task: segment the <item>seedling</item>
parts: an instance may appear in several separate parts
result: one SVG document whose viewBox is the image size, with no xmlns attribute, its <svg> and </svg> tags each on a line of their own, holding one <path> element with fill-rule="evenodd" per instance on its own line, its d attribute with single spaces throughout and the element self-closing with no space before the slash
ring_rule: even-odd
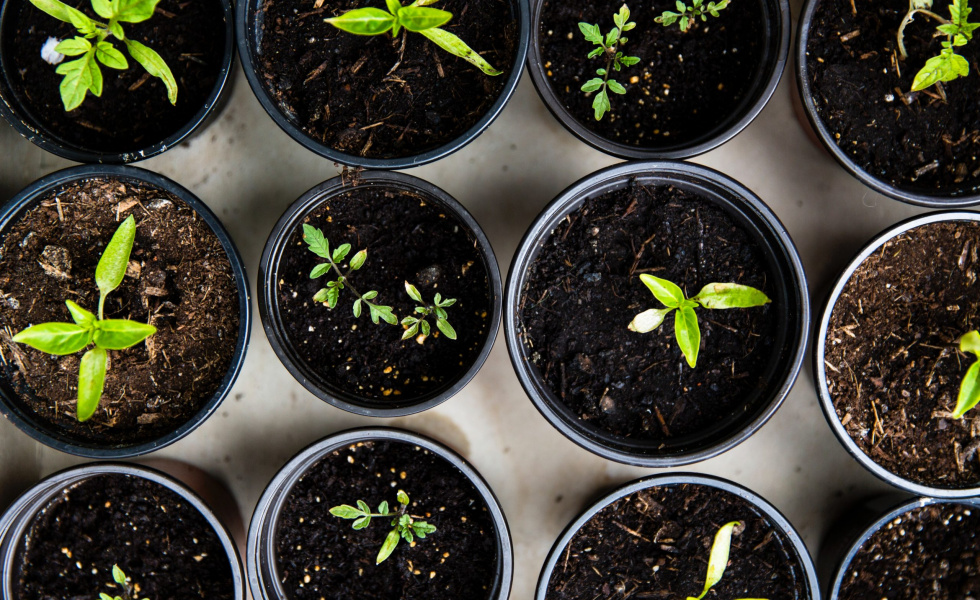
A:
<svg viewBox="0 0 980 600">
<path fill-rule="evenodd" d="M 449 339 L 456 340 L 458 335 L 448 321 L 445 308 L 455 304 L 455 299 L 443 299 L 440 293 L 436 293 L 432 304 L 426 303 L 415 286 L 406 281 L 405 288 L 408 295 L 420 305 L 415 308 L 415 313 L 421 315 L 420 317 L 409 316 L 402 319 L 401 324 L 408 327 L 402 336 L 402 340 L 415 336 L 420 330 L 423 337 L 428 337 L 430 333 L 430 326 L 426 319 L 431 315 L 435 315 L 437 328 Z"/>
<path fill-rule="evenodd" d="M 325 19 L 326 22 L 341 30 L 358 35 L 371 36 L 384 34 L 390 30 L 396 39 L 403 28 L 407 31 L 421 34 L 446 51 L 469 62 L 488 75 L 495 76 L 503 74 L 492 66 L 457 36 L 439 27 L 452 20 L 453 14 L 447 11 L 426 7 L 439 1 L 437 0 L 416 0 L 408 6 L 403 6 L 399 0 L 386 0 L 387 11 L 377 8 L 370 7 L 351 10 L 337 17 Z"/>
<path fill-rule="evenodd" d="M 701 594 L 696 597 L 688 597 L 687 600 L 702 600 L 711 588 L 721 581 L 729 560 L 732 534 L 735 527 L 741 524 L 737 521 L 733 521 L 722 526 L 715 535 L 709 557 L 705 585 Z M 756 598 L 741 598 L 736 600 L 767 600 Z"/>
<path fill-rule="evenodd" d="M 96 347 L 90 349 L 82 356 L 79 369 L 77 416 L 79 423 L 88 420 L 95 412 L 102 395 L 107 368 L 107 350 L 122 350 L 137 345 L 158 330 L 152 325 L 121 319 L 104 319 L 103 310 L 106 296 L 120 286 L 125 275 L 135 237 L 136 225 L 134 217 L 130 215 L 117 229 L 103 253 L 96 267 L 95 280 L 100 291 L 98 317 L 69 299 L 66 304 L 75 324 L 58 322 L 34 325 L 18 333 L 11 339 L 15 342 L 23 343 L 43 352 L 55 355 L 67 355 L 76 353 L 94 343 Z"/>
<path fill-rule="evenodd" d="M 396 511 L 390 511 L 387 501 L 381 502 L 376 513 L 372 513 L 367 503 L 361 499 L 357 501 L 357 507 L 342 505 L 331 508 L 329 512 L 333 515 L 345 519 L 354 519 L 353 529 L 358 530 L 368 527 L 373 517 L 387 518 L 394 517 L 391 522 L 392 530 L 387 536 L 376 558 L 376 564 L 380 564 L 392 554 L 401 539 L 409 543 L 413 543 L 415 536 L 423 540 L 427 535 L 436 532 L 436 527 L 418 519 L 423 517 L 408 514 L 407 511 L 410 500 L 406 492 L 399 490 L 396 496 L 399 506 Z"/>
<path fill-rule="evenodd" d="M 701 338 L 697 315 L 694 309 L 699 306 L 709 309 L 747 308 L 768 304 L 771 300 L 760 290 L 748 286 L 732 283 L 709 283 L 693 298 L 688 299 L 677 285 L 669 281 L 647 274 L 640 274 L 640 279 L 653 294 L 655 298 L 665 305 L 665 309 L 649 309 L 637 315 L 628 326 L 629 330 L 641 333 L 646 333 L 660 326 L 671 311 L 676 309 L 675 318 L 675 334 L 678 344 L 690 367 L 695 368 L 699 351 Z"/>
<path fill-rule="evenodd" d="M 126 37 L 121 23 L 138 23 L 146 21 L 152 17 L 159 0 L 90 0 L 95 13 L 109 22 L 105 23 L 91 19 L 82 12 L 58 0 L 30 0 L 33 5 L 56 19 L 70 23 L 77 29 L 80 35 L 60 42 L 54 49 L 58 54 L 81 57 L 75 60 L 60 64 L 55 72 L 63 77 L 60 87 L 60 94 L 67 112 L 80 106 L 89 92 L 99 98 L 103 90 L 103 77 L 99 64 L 118 70 L 128 69 L 129 65 L 124 55 L 109 41 L 110 36 L 123 42 L 130 56 L 144 67 L 150 75 L 161 79 L 167 88 L 168 99 L 171 104 L 176 104 L 178 90 L 176 81 L 169 67 L 157 52 L 139 42 Z"/>
<path fill-rule="evenodd" d="M 967 333 L 959 339 L 959 350 L 964 353 L 971 353 L 978 358 L 968 369 L 960 385 L 956 406 L 952 414 L 953 418 L 960 419 L 980 402 L 980 332 L 976 330 Z"/>
<path fill-rule="evenodd" d="M 129 579 L 121 569 L 115 564 L 112 569 L 113 580 L 117 585 L 121 587 L 122 591 L 121 595 L 111 595 L 104 593 L 100 593 L 100 600 L 134 600 L 134 588 L 129 583 Z"/>
<path fill-rule="evenodd" d="M 897 36 L 899 52 L 904 60 L 908 56 L 904 43 L 904 29 L 912 21 L 915 14 L 920 13 L 941 23 L 937 27 L 937 37 L 945 36 L 939 55 L 929 58 L 913 80 L 912 91 L 920 91 L 940 82 L 947 82 L 969 75 L 970 64 L 966 58 L 954 52 L 954 48 L 965 46 L 972 38 L 973 32 L 980 24 L 967 22 L 972 9 L 968 5 L 968 0 L 953 0 L 949 7 L 951 19 L 947 20 L 932 11 L 933 0 L 910 0 L 909 9 L 899 28 Z M 936 87 L 945 100 L 945 94 L 940 86 Z"/>
<path fill-rule="evenodd" d="M 697 22 L 698 17 L 703 21 L 707 21 L 707 16 L 719 17 L 719 11 L 723 10 L 730 4 L 730 0 L 722 0 L 718 2 L 710 1 L 705 5 L 702 0 L 693 0 L 691 5 L 686 5 L 682 0 L 676 0 L 676 7 L 679 12 L 665 11 L 658 17 L 654 21 L 668 27 L 679 21 L 680 30 L 685 33 Z"/>
<path fill-rule="evenodd" d="M 625 3 L 613 17 L 615 26 L 604 37 L 598 25 L 581 22 L 578 25 L 586 40 L 597 46 L 588 55 L 589 60 L 604 54 L 605 66 L 596 70 L 597 77 L 587 81 L 580 90 L 587 93 L 598 92 L 593 99 L 593 107 L 597 121 L 611 109 L 608 91 L 622 95 L 626 93 L 624 86 L 610 76 L 612 70 L 618 72 L 639 62 L 639 57 L 625 56 L 621 49 L 629 40 L 620 34 L 635 29 L 636 23 L 629 22 L 630 12 Z"/>
</svg>

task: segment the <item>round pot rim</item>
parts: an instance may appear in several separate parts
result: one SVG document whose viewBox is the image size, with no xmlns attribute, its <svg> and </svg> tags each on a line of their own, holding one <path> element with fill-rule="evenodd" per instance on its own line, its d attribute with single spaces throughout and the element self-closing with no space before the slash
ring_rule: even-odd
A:
<svg viewBox="0 0 980 600">
<path fill-rule="evenodd" d="M 789 54 L 791 25 L 789 0 L 762 0 L 773 5 L 778 9 L 778 17 L 769 21 L 770 31 L 766 38 L 771 44 L 771 52 L 763 57 L 759 71 L 762 75 L 757 96 L 752 102 L 738 104 L 748 107 L 741 118 L 720 126 L 690 143 L 672 146 L 662 150 L 622 144 L 602 136 L 585 127 L 566 110 L 542 72 L 542 61 L 539 42 L 541 13 L 545 0 L 531 0 L 535 3 L 527 59 L 527 68 L 537 93 L 553 116 L 562 126 L 576 137 L 597 150 L 622 159 L 682 159 L 697 156 L 724 144 L 743 131 L 763 110 L 772 96 L 782 77 Z"/>
<path fill-rule="evenodd" d="M 282 466 L 264 490 L 253 512 L 247 534 L 246 564 L 250 588 L 256 600 L 272 600 L 266 593 L 266 587 L 271 587 L 279 599 L 287 598 L 277 578 L 273 578 L 267 584 L 262 574 L 267 568 L 275 572 L 274 547 L 264 535 L 269 528 L 273 528 L 281 507 L 295 483 L 308 469 L 333 450 L 356 442 L 376 440 L 389 440 L 420 446 L 432 452 L 459 470 L 474 485 L 486 504 L 497 533 L 497 557 L 499 561 L 496 580 L 496 593 L 488 600 L 505 600 L 509 597 L 512 584 L 514 566 L 513 547 L 506 517 L 493 491 L 480 473 L 462 456 L 446 445 L 426 436 L 398 428 L 386 427 L 362 427 L 337 432 L 307 446 Z M 270 546 L 263 550 L 263 544 Z"/>
<path fill-rule="evenodd" d="M 513 64 L 503 89 L 495 102 L 475 124 L 455 138 L 440 146 L 417 154 L 385 159 L 364 157 L 339 151 L 312 138 L 300 127 L 289 121 L 270 97 L 258 75 L 257 57 L 258 51 L 249 32 L 255 19 L 252 6 L 261 0 L 237 0 L 235 27 L 238 50 L 246 77 L 253 93 L 265 111 L 279 127 L 295 141 L 312 152 L 335 163 L 368 169 L 397 170 L 418 167 L 441 159 L 459 150 L 474 140 L 487 129 L 502 112 L 516 90 L 524 68 L 530 34 L 530 17 L 529 0 L 508 0 L 514 9 L 519 35 Z"/>
<path fill-rule="evenodd" d="M 292 356 L 291 343 L 281 329 L 278 300 L 269 290 L 276 289 L 278 266 L 288 238 L 308 214 L 314 210 L 324 201 L 349 188 L 342 175 L 335 177 L 315 186 L 303 194 L 286 209 L 273 228 L 262 251 L 258 277 L 258 307 L 264 331 L 276 355 L 293 377 L 308 391 L 323 401 L 353 414 L 375 417 L 395 417 L 411 415 L 436 406 L 448 400 L 465 387 L 476 375 L 487 359 L 497 336 L 502 310 L 503 294 L 499 266 L 491 245 L 480 225 L 458 200 L 434 184 L 414 176 L 392 171 L 366 171 L 359 174 L 358 186 L 383 186 L 419 194 L 451 211 L 461 224 L 469 228 L 483 256 L 487 273 L 490 314 L 487 336 L 479 353 L 469 368 L 454 382 L 439 393 L 423 395 L 421 401 L 411 402 L 407 400 L 397 406 L 383 407 L 341 390 L 321 387 L 315 376 L 299 359 Z"/>
<path fill-rule="evenodd" d="M 72 442 L 37 427 L 38 420 L 23 411 L 7 398 L 4 390 L 0 389 L 0 412 L 20 430 L 44 445 L 79 457 L 106 459 L 128 458 L 146 454 L 170 445 L 188 435 L 214 413 L 230 391 L 242 368 L 249 341 L 252 317 L 249 287 L 243 262 L 233 241 L 215 214 L 190 191 L 167 177 L 138 167 L 117 165 L 81 165 L 64 169 L 38 179 L 22 190 L 12 199 L 0 208 L 0 237 L 6 228 L 19 220 L 22 214 L 40 195 L 72 181 L 97 177 L 117 178 L 149 184 L 179 197 L 206 223 L 217 238 L 225 252 L 236 287 L 239 306 L 239 323 L 237 339 L 231 362 L 216 391 L 191 418 L 170 432 L 149 441 L 124 446 L 100 446 L 96 444 Z"/>
<path fill-rule="evenodd" d="M 947 499 L 962 499 L 980 494 L 980 483 L 970 487 L 958 489 L 940 488 L 913 482 L 889 471 L 874 461 L 858 447 L 838 418 L 829 391 L 824 357 L 826 349 L 826 338 L 832 313 L 841 293 L 853 274 L 869 256 L 890 240 L 913 229 L 928 224 L 953 221 L 967 221 L 980 222 L 980 213 L 956 210 L 935 212 L 906 219 L 882 231 L 869 241 L 850 261 L 837 278 L 823 305 L 819 320 L 816 324 L 813 348 L 813 361 L 814 383 L 822 411 L 829 426 L 841 444 L 854 459 L 878 478 L 898 488 L 916 495 Z"/>
<path fill-rule="evenodd" d="M 809 600 L 821 600 L 820 589 L 814 562 L 798 531 L 778 509 L 761 496 L 739 484 L 723 478 L 709 475 L 689 473 L 678 473 L 647 476 L 628 482 L 591 504 L 566 526 L 550 550 L 540 573 L 535 592 L 535 600 L 547 600 L 546 593 L 553 571 L 561 556 L 561 552 L 584 525 L 613 502 L 645 489 L 683 484 L 694 484 L 717 489 L 733 494 L 756 507 L 770 520 L 774 528 L 782 530 L 797 555 L 803 575 L 803 584 L 809 588 Z"/>
<path fill-rule="evenodd" d="M 161 154 L 179 144 L 187 138 L 205 123 L 212 115 L 226 91 L 230 89 L 229 82 L 233 71 L 235 54 L 235 38 L 234 11 L 231 0 L 218 0 L 223 12 L 225 37 L 221 67 L 212 90 L 203 104 L 185 124 L 173 133 L 160 140 L 141 148 L 122 152 L 106 152 L 87 149 L 73 144 L 69 145 L 47 134 L 43 127 L 36 127 L 25 122 L 12 99 L 7 99 L 3 93 L 4 85 L 0 85 L 0 115 L 22 136 L 44 150 L 66 159 L 82 163 L 121 164 L 137 162 Z M 0 8 L 0 15 L 5 13 Z"/>
<path fill-rule="evenodd" d="M 793 241 L 779 219 L 761 199 L 739 182 L 711 168 L 687 162 L 666 160 L 628 162 L 605 168 L 587 175 L 561 192 L 541 212 L 523 236 L 514 255 L 507 279 L 503 326 L 505 340 L 512 365 L 521 385 L 533 404 L 549 423 L 577 445 L 599 456 L 625 464 L 654 468 L 686 465 L 716 456 L 734 447 L 749 437 L 765 424 L 780 407 L 789 393 L 801 370 L 810 333 L 810 302 L 804 268 Z M 547 394 L 538 393 L 538 378 L 522 358 L 524 349 L 517 336 L 518 306 L 528 264 L 532 263 L 538 248 L 538 241 L 550 235 L 554 216 L 564 211 L 601 183 L 650 173 L 668 179 L 686 175 L 727 190 L 742 200 L 743 206 L 768 225 L 771 239 L 779 244 L 787 269 L 794 277 L 793 286 L 787 281 L 787 288 L 797 290 L 796 300 L 799 304 L 799 318 L 791 332 L 798 340 L 791 357 L 786 359 L 786 378 L 774 391 L 772 402 L 743 428 L 728 435 L 719 442 L 694 451 L 672 456 L 651 456 L 615 448 L 587 436 L 571 425 L 554 408 Z"/>
</svg>

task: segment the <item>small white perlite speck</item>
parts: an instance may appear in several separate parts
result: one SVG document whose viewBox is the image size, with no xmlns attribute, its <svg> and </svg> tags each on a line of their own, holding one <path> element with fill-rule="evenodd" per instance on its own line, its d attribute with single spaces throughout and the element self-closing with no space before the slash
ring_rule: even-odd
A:
<svg viewBox="0 0 980 600">
<path fill-rule="evenodd" d="M 49 37 L 42 46 L 41 51 L 41 58 L 49 64 L 56 65 L 60 63 L 64 60 L 65 56 L 54 49 L 60 44 L 61 40 L 53 37 Z"/>
</svg>

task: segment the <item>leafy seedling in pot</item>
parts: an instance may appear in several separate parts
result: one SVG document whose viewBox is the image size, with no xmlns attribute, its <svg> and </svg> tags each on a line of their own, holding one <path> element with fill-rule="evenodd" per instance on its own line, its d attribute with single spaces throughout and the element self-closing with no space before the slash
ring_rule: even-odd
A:
<svg viewBox="0 0 980 600">
<path fill-rule="evenodd" d="M 593 107 L 597 121 L 602 119 L 603 115 L 611 109 L 608 91 L 621 95 L 626 93 L 624 86 L 611 77 L 611 71 L 619 72 L 624 67 L 631 67 L 640 61 L 639 57 L 625 56 L 621 49 L 628 39 L 621 34 L 635 28 L 636 23 L 629 22 L 630 14 L 628 7 L 624 4 L 617 13 L 613 15 L 615 26 L 604 37 L 598 25 L 581 22 L 578 25 L 586 40 L 597 46 L 588 55 L 589 60 L 602 55 L 605 59 L 605 66 L 596 70 L 597 77 L 587 81 L 580 90 L 587 93 L 597 92 L 593 99 Z"/>
<path fill-rule="evenodd" d="M 677 285 L 669 281 L 647 274 L 640 274 L 640 279 L 653 294 L 655 298 L 665 305 L 665 309 L 650 309 L 636 315 L 628 327 L 629 330 L 641 333 L 649 332 L 660 326 L 671 311 L 675 310 L 675 334 L 678 344 L 690 367 L 695 368 L 699 351 L 701 338 L 698 320 L 695 310 L 698 306 L 709 309 L 749 308 L 763 305 L 772 301 L 760 290 L 748 286 L 732 283 L 709 283 L 693 298 L 688 299 Z"/>
<path fill-rule="evenodd" d="M 723 525 L 716 534 L 710 552 L 704 589 L 698 597 L 688 597 L 687 600 L 701 600 L 706 596 L 710 589 L 721 581 L 728 564 L 732 537 L 734 529 L 741 524 L 737 520 Z M 756 598 L 740 598 L 734 600 L 767 600 Z"/>
<path fill-rule="evenodd" d="M 687 5 L 680 0 L 676 0 L 676 7 L 679 12 L 665 11 L 658 17 L 654 21 L 668 27 L 679 21 L 679 29 L 685 33 L 697 22 L 698 17 L 703 21 L 707 21 L 707 16 L 720 17 L 719 12 L 729 6 L 731 0 L 722 0 L 718 2 L 710 1 L 705 5 L 702 0 L 693 0 L 691 5 Z"/>
<path fill-rule="evenodd" d="M 69 299 L 65 301 L 74 323 L 44 323 L 32 326 L 18 333 L 11 339 L 15 342 L 23 343 L 43 352 L 55 355 L 67 355 L 76 353 L 94 343 L 95 347 L 88 350 L 82 357 L 79 370 L 77 413 L 77 419 L 81 422 L 88 420 L 95 412 L 102 395 L 107 368 L 107 350 L 123 350 L 134 346 L 158 331 L 153 325 L 122 319 L 104 319 L 103 310 L 106 296 L 120 286 L 125 276 L 136 232 L 136 224 L 133 216 L 129 216 L 117 229 L 98 262 L 94 279 L 100 291 L 98 317 Z"/>
<path fill-rule="evenodd" d="M 401 339 L 404 340 L 414 336 L 421 330 L 422 340 L 430 335 L 430 326 L 426 319 L 431 315 L 435 315 L 437 328 L 449 339 L 456 340 L 458 335 L 448 321 L 445 308 L 455 304 L 455 299 L 443 299 L 440 293 L 436 293 L 432 304 L 426 303 L 415 286 L 406 281 L 405 285 L 406 293 L 420 305 L 415 308 L 415 312 L 419 317 L 410 316 L 402 319 L 401 324 L 407 328 Z"/>
<path fill-rule="evenodd" d="M 130 56 L 144 67 L 150 75 L 161 79 L 166 86 L 168 98 L 171 104 L 176 104 L 178 90 L 176 81 L 169 67 L 157 52 L 139 42 L 126 37 L 121 23 L 137 23 L 146 21 L 152 17 L 159 0 L 90 0 L 95 13 L 108 21 L 104 23 L 91 19 L 82 12 L 58 0 L 30 0 L 33 5 L 56 19 L 70 23 L 77 29 L 80 35 L 60 42 L 54 49 L 57 54 L 81 58 L 58 65 L 56 72 L 63 77 L 60 87 L 60 92 L 66 111 L 70 111 L 80 106 L 89 92 L 99 98 L 103 93 L 103 76 L 98 63 L 113 69 L 124 70 L 130 68 L 127 59 L 111 42 L 110 37 L 123 42 Z"/>
<path fill-rule="evenodd" d="M 457 36 L 439 27 L 450 21 L 453 16 L 450 12 L 434 8 L 428 8 L 427 5 L 434 4 L 439 0 L 416 0 L 408 6 L 403 6 L 399 0 L 386 0 L 387 11 L 373 7 L 355 9 L 336 17 L 325 19 L 326 22 L 343 31 L 357 35 L 372 36 L 383 34 L 391 30 L 393 37 L 397 37 L 402 29 L 421 34 L 446 51 L 469 62 L 488 75 L 495 76 L 503 74 L 492 66 Z"/>
<path fill-rule="evenodd" d="M 959 350 L 964 353 L 971 353 L 979 359 L 968 368 L 960 386 L 956 406 L 952 414 L 953 418 L 960 419 L 980 402 L 980 332 L 974 330 L 963 335 L 959 340 Z"/>
<path fill-rule="evenodd" d="M 423 540 L 427 535 L 436 532 L 436 527 L 418 519 L 423 517 L 408 514 L 407 510 L 410 502 L 408 495 L 403 491 L 399 490 L 396 497 L 400 507 L 395 511 L 390 510 L 386 500 L 379 505 L 377 513 L 372 513 L 367 503 L 362 500 L 357 500 L 357 507 L 346 505 L 342 505 L 331 508 L 329 512 L 334 516 L 354 520 L 353 529 L 358 530 L 368 527 L 373 517 L 383 518 L 394 517 L 391 521 L 392 530 L 387 536 L 376 558 L 376 564 L 380 564 L 392 554 L 401 539 L 409 543 L 413 543 L 415 536 Z"/>
<path fill-rule="evenodd" d="M 101 592 L 99 596 L 100 600 L 134 600 L 134 586 L 129 584 L 129 579 L 121 569 L 115 564 L 112 569 L 113 581 L 122 588 L 122 593 L 117 595 L 112 595 Z"/>
<path fill-rule="evenodd" d="M 913 80 L 912 91 L 919 91 L 941 82 L 948 82 L 968 75 L 970 70 L 969 60 L 955 52 L 954 48 L 965 46 L 972 38 L 973 32 L 980 24 L 967 22 L 972 9 L 968 6 L 968 0 L 955 0 L 949 5 L 950 21 L 932 12 L 933 0 L 910 0 L 909 9 L 899 28 L 897 36 L 900 54 L 903 59 L 908 57 L 904 42 L 904 29 L 912 21 L 915 14 L 920 13 L 938 21 L 936 37 L 945 37 L 939 55 L 929 58 Z M 936 86 L 940 94 L 945 100 L 945 94 L 941 86 Z"/>
</svg>

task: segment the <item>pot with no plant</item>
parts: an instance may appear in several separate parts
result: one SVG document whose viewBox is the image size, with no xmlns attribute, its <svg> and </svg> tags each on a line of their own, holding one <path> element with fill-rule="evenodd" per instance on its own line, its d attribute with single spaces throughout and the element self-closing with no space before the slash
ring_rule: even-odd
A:
<svg viewBox="0 0 980 600">
<path fill-rule="evenodd" d="M 700 166 L 670 162 L 644 162 L 616 166 L 590 175 L 565 190 L 544 210 L 525 235 L 512 264 L 507 287 L 505 334 L 512 362 L 523 387 L 539 411 L 566 436 L 591 451 L 617 461 L 646 466 L 672 466 L 702 460 L 727 450 L 752 434 L 777 410 L 799 372 L 807 337 L 809 310 L 804 273 L 791 239 L 773 213 L 752 192 L 722 174 Z"/>
<path fill-rule="evenodd" d="M 409 597 L 424 600 L 463 598 L 470 600 L 507 600 L 513 572 L 512 548 L 506 520 L 489 486 L 463 458 L 439 443 L 416 434 L 393 429 L 360 429 L 335 434 L 305 449 L 284 466 L 267 487 L 254 512 L 248 535 L 247 565 L 252 593 L 261 600 L 284 600 L 302 595 L 393 600 Z"/>
<path fill-rule="evenodd" d="M 102 458 L 141 455 L 181 439 L 215 411 L 237 377 L 247 345 L 250 317 L 247 285 L 238 252 L 216 217 L 192 193 L 160 175 L 129 167 L 76 167 L 47 176 L 28 187 L 4 207 L 0 219 L 2 254 L 0 260 L 0 349 L 3 371 L 0 380 L 0 410 L 13 423 L 40 442 L 71 454 Z"/>
</svg>

